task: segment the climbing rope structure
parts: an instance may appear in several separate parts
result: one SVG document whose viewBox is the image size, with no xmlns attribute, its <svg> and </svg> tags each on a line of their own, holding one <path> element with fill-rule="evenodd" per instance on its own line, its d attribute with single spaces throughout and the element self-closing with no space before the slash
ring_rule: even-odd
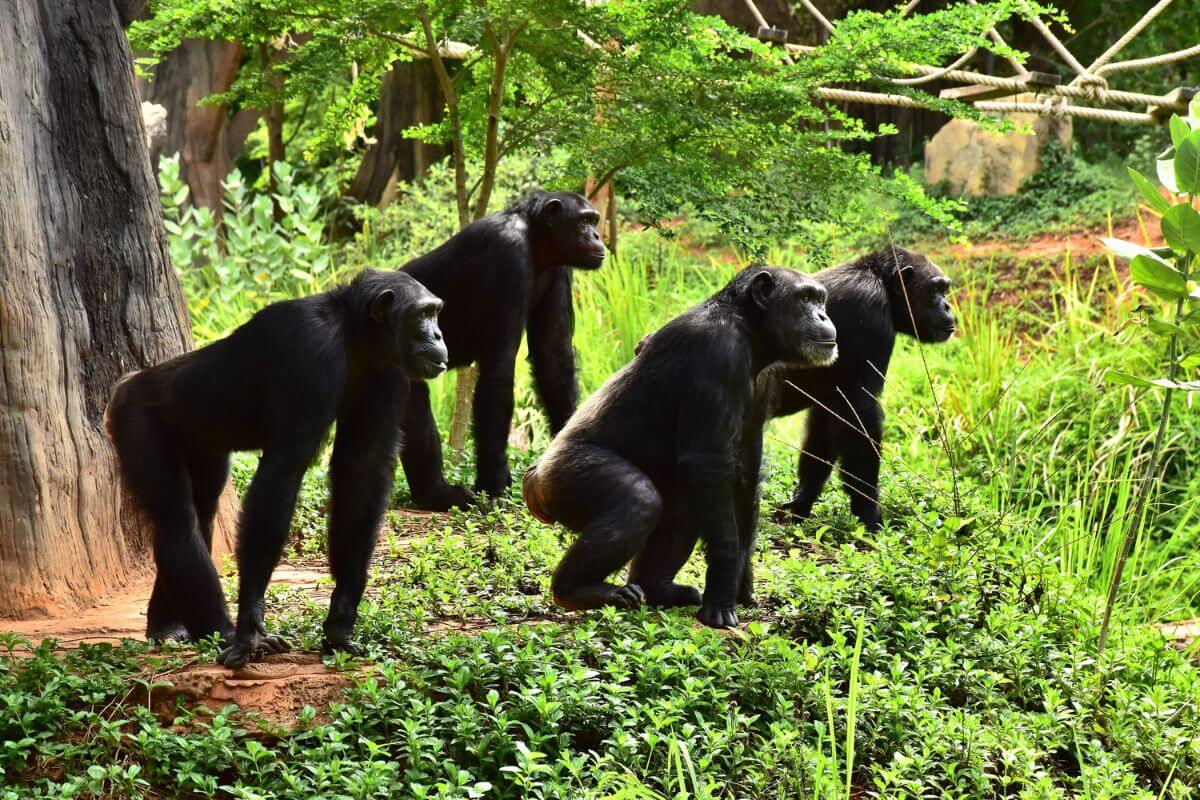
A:
<svg viewBox="0 0 1200 800">
<path fill-rule="evenodd" d="M 1184 110 L 1197 89 L 1182 86 L 1160 95 L 1110 89 L 1107 77 L 1123 72 L 1149 69 L 1200 57 L 1200 44 L 1152 57 L 1113 62 L 1113 58 L 1161 14 L 1174 0 L 1158 0 L 1130 29 L 1089 65 L 1082 64 L 1044 22 L 1032 14 L 1028 20 L 1075 76 L 1066 84 L 1059 74 L 1029 71 L 1016 59 L 1007 59 L 1014 72 L 1011 76 L 999 76 L 961 69 L 978 51 L 973 47 L 946 66 L 909 65 L 910 75 L 890 79 L 896 87 L 917 87 L 940 80 L 960 85 L 941 91 L 939 96 L 970 104 L 983 112 L 1021 112 L 1053 117 L 1072 117 L 1128 124 L 1164 124 L 1172 113 Z M 922 108 L 930 107 L 928 101 L 908 94 L 865 91 L 827 86 L 819 90 L 822 97 L 831 101 Z M 785 49 L 791 55 L 801 56 L 815 48 L 787 43 L 787 32 L 770 25 L 753 0 L 742 0 L 759 26 L 758 38 Z M 836 24 L 824 15 L 812 0 L 798 0 L 803 9 L 826 31 L 832 34 Z M 900 13 L 912 13 L 923 0 L 909 0 Z M 1001 35 L 993 28 L 986 33 L 993 42 L 1004 45 Z M 1144 112 L 1111 106 L 1144 107 Z M 1017 98 L 1024 95 L 1034 95 L 1033 103 Z"/>
</svg>

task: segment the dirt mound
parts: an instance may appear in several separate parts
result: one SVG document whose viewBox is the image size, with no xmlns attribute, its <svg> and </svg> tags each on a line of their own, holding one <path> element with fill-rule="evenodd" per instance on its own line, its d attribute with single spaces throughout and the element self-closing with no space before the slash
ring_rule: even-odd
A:
<svg viewBox="0 0 1200 800">
<path fill-rule="evenodd" d="M 995 256 L 1021 261 L 1060 261 L 1065 251 L 1069 250 L 1075 259 L 1104 255 L 1108 252 L 1101 241 L 1101 237 L 1111 237 L 1150 246 L 1158 246 L 1163 244 L 1157 220 L 1147 220 L 1144 225 L 1135 219 L 1114 221 L 1111 232 L 1107 227 L 1064 233 L 1049 233 L 1020 239 L 992 238 L 963 245 L 940 246 L 934 245 L 930 251 L 940 251 L 956 258 L 980 259 Z"/>
<path fill-rule="evenodd" d="M 295 727 L 304 708 L 309 705 L 317 711 L 317 721 L 327 720 L 329 704 L 342 700 L 346 689 L 354 682 L 355 674 L 335 671 L 325 666 L 317 653 L 286 653 L 269 657 L 236 670 L 211 663 L 193 664 L 157 677 L 149 697 L 150 708 L 165 722 L 169 723 L 184 709 L 196 709 L 202 706 L 215 712 L 232 703 L 242 709 L 241 722 L 267 732 L 273 729 Z M 197 719 L 208 719 L 202 712 Z"/>
</svg>

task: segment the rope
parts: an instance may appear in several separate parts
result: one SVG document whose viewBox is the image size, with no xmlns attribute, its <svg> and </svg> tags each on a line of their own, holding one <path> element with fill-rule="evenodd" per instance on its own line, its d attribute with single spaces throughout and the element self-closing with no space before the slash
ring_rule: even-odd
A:
<svg viewBox="0 0 1200 800">
<path fill-rule="evenodd" d="M 1102 66 L 1095 73 L 1100 76 L 1115 72 L 1125 71 L 1177 62 L 1200 55 L 1200 43 L 1188 48 L 1156 56 L 1113 63 Z"/>
<path fill-rule="evenodd" d="M 1049 106 L 1037 103 L 1005 102 L 985 101 L 976 103 L 975 107 L 980 110 L 1010 113 L 1029 113 L 1057 118 L 1070 117 L 1078 117 L 1094 120 L 1135 124 L 1158 124 L 1157 120 L 1149 114 L 1115 110 L 1066 105 L 1057 105 Z"/>
<path fill-rule="evenodd" d="M 1087 69 L 1088 73 L 1096 74 L 1097 69 L 1107 63 L 1113 56 L 1127 45 L 1152 21 L 1174 1 L 1172 0 L 1162 0 L 1150 9 L 1130 30 L 1090 64 Z"/>
<path fill-rule="evenodd" d="M 1083 78 L 1092 77 L 1088 71 L 1075 57 L 1036 14 L 1031 14 L 1027 19 L 1043 36 L 1052 47 L 1064 60 L 1074 70 Z"/>
<path fill-rule="evenodd" d="M 890 82 L 900 85 L 918 85 L 928 83 L 943 77 L 950 72 L 959 68 L 974 56 L 978 50 L 978 47 L 973 46 L 958 59 L 946 67 L 934 70 L 915 78 L 894 79 Z"/>
<path fill-rule="evenodd" d="M 818 22 L 831 34 L 834 30 L 834 26 L 813 4 L 810 0 L 800 0 L 801 3 Z"/>
<path fill-rule="evenodd" d="M 1168 96 L 1105 89 L 1097 91 L 1083 86 L 1031 86 L 1024 78 L 1001 77 L 971 71 L 953 70 L 944 70 L 923 65 L 911 65 L 910 69 L 925 74 L 940 73 L 939 77 L 960 83 L 981 85 L 1010 90 L 1014 93 L 1031 92 L 1046 95 L 1053 95 L 1084 99 L 1096 98 L 1102 101 L 1133 105 L 1178 105 L 1178 101 Z"/>
<path fill-rule="evenodd" d="M 862 91 L 820 87 L 817 92 L 823 99 L 838 102 L 847 102 L 894 106 L 923 109 L 930 107 L 929 103 L 903 95 L 895 94 L 886 94 Z"/>
</svg>

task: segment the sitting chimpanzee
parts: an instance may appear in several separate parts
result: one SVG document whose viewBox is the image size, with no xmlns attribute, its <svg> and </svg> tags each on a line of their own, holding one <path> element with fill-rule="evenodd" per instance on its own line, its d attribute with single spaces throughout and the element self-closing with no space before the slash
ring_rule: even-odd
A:
<svg viewBox="0 0 1200 800">
<path fill-rule="evenodd" d="M 922 254 L 892 246 L 812 276 L 828 290 L 828 313 L 840 332 L 838 363 L 823 369 L 781 372 L 772 377 L 773 398 L 771 416 L 785 416 L 809 408 L 806 434 L 799 461 L 799 481 L 791 500 L 778 508 L 782 519 L 806 519 L 839 458 L 843 487 L 849 496 L 852 511 L 868 530 L 875 531 L 883 525 L 878 503 L 878 483 L 884 414 L 878 401 L 898 332 L 928 343 L 943 342 L 955 331 L 955 318 L 947 298 L 950 280 Z"/>
<path fill-rule="evenodd" d="M 793 270 L 757 267 L 744 270 L 712 298 L 682 314 L 646 340 L 641 353 L 600 388 L 579 410 L 524 479 L 525 500 L 533 515 L 546 522 L 559 522 L 580 535 L 556 568 L 552 583 L 555 603 L 571 611 L 609 605 L 630 608 L 645 602 L 657 606 L 701 605 L 698 619 L 713 627 L 737 625 L 734 606 L 740 583 L 740 541 L 752 535 L 745 529 L 755 523 L 763 419 L 755 380 L 767 370 L 781 366 L 825 366 L 836 358 L 835 330 L 824 310 L 825 290 Z M 703 599 L 695 588 L 674 582 L 700 537 L 706 542 L 708 567 Z M 616 586 L 605 579 L 633 559 L 628 585 Z"/>
<path fill-rule="evenodd" d="M 126 489 L 153 529 L 157 578 L 148 607 L 147 635 L 152 639 L 199 639 L 215 633 L 227 641 L 218 661 L 233 667 L 288 646 L 280 637 L 268 635 L 264 623 L 264 593 L 284 547 L 303 474 L 319 453 L 331 424 L 338 423 L 330 467 L 329 562 L 336 583 L 325 627 L 325 648 L 361 652 L 351 637 L 378 527 L 391 494 L 400 421 L 411 380 L 432 378 L 446 369 L 447 352 L 436 320 L 442 302 L 410 276 L 400 273 L 365 271 L 350 284 L 322 294 L 269 305 L 224 340 L 123 378 L 116 386 L 106 414 L 107 431 L 116 448 Z M 237 554 L 240 575 L 237 626 L 231 624 L 209 549 L 218 500 L 228 476 L 230 451 L 263 450 L 259 466 L 245 496 L 239 523 Z"/>
<path fill-rule="evenodd" d="M 474 394 L 473 417 L 477 463 L 475 489 L 494 496 L 503 493 L 512 482 L 505 452 L 514 405 L 514 369 L 522 335 L 527 334 L 529 355 L 537 389 L 548 415 L 551 431 L 557 434 L 576 408 L 578 393 L 572 337 L 574 324 L 571 291 L 571 267 L 600 268 L 607 252 L 595 227 L 600 215 L 584 198 L 576 193 L 535 191 L 509 208 L 476 221 L 435 250 L 401 267 L 446 302 L 441 319 L 453 369 L 478 363 L 478 381 Z M 472 491 L 445 482 L 441 446 L 426 385 L 414 383 L 403 426 L 405 446 L 401 459 L 415 504 L 434 511 L 472 503 Z"/>
</svg>

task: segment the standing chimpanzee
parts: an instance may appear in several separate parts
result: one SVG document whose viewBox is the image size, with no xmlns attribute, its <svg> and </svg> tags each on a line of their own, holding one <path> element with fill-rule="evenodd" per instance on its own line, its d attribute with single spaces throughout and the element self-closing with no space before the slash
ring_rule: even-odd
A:
<svg viewBox="0 0 1200 800">
<path fill-rule="evenodd" d="M 849 496 L 852 511 L 870 532 L 880 529 L 882 521 L 878 503 L 878 483 L 884 415 L 879 401 L 897 333 L 913 336 L 922 342 L 933 343 L 947 341 L 955 330 L 955 318 L 946 296 L 952 282 L 922 254 L 892 246 L 812 276 L 828 290 L 828 312 L 839 331 L 840 358 L 835 365 L 817 370 L 779 372 L 775 377 L 771 416 L 786 416 L 810 408 L 798 469 L 799 481 L 791 500 L 778 508 L 781 519 L 807 519 L 838 459 L 844 488 Z"/>
<path fill-rule="evenodd" d="M 509 208 L 476 221 L 435 250 L 401 267 L 446 302 L 441 319 L 453 369 L 478 363 L 478 381 L 474 394 L 473 415 L 477 474 L 474 489 L 495 496 L 503 493 L 511 483 L 506 451 L 514 404 L 514 369 L 522 335 L 527 332 L 529 356 L 537 389 L 548 415 L 552 433 L 558 433 L 576 408 L 578 393 L 572 337 L 574 324 L 571 291 L 571 266 L 594 270 L 602 265 L 607 252 L 595 227 L 600 215 L 580 194 L 536 191 Z M 465 487 L 447 484 L 443 473 L 441 445 L 425 384 L 414 383 L 403 426 L 406 445 L 401 459 L 415 505 L 432 511 L 473 503 L 473 493 Z"/>
<path fill-rule="evenodd" d="M 106 427 L 116 448 L 126 489 L 153 527 L 157 577 L 147 612 L 150 639 L 198 639 L 217 633 L 227 641 L 218 661 L 236 667 L 264 654 L 288 649 L 282 638 L 268 635 L 264 622 L 264 593 L 285 544 L 302 477 L 319 452 L 331 425 L 337 422 L 330 472 L 329 562 L 336 584 L 325 626 L 325 648 L 361 653 L 351 637 L 379 524 L 390 496 L 399 437 L 399 418 L 412 380 L 433 378 L 445 370 L 447 354 L 436 319 L 442 302 L 407 274 L 365 271 L 348 285 L 319 295 L 269 305 L 224 340 L 125 377 L 117 384 L 106 413 Z M 237 626 L 231 624 L 209 548 L 218 499 L 228 476 L 230 451 L 263 450 L 259 466 L 245 496 L 239 521 L 237 556 L 240 574 Z"/>
<path fill-rule="evenodd" d="M 757 267 L 744 270 L 712 298 L 682 314 L 646 340 L 642 352 L 601 387 L 580 409 L 524 478 L 525 501 L 533 514 L 543 521 L 561 523 L 580 535 L 555 570 L 552 585 L 555 602 L 568 610 L 589 609 L 609 604 L 630 609 L 644 602 L 661 607 L 702 605 L 697 618 L 714 628 L 737 625 L 734 604 L 740 587 L 740 541 L 751 536 L 759 475 L 763 416 L 755 381 L 767 370 L 784 365 L 798 367 L 827 365 L 837 357 L 836 331 L 824 311 L 825 290 L 793 270 Z M 700 538 L 706 542 L 708 567 L 704 594 L 674 580 Z M 612 585 L 605 580 L 632 559 L 628 585 Z"/>
</svg>

